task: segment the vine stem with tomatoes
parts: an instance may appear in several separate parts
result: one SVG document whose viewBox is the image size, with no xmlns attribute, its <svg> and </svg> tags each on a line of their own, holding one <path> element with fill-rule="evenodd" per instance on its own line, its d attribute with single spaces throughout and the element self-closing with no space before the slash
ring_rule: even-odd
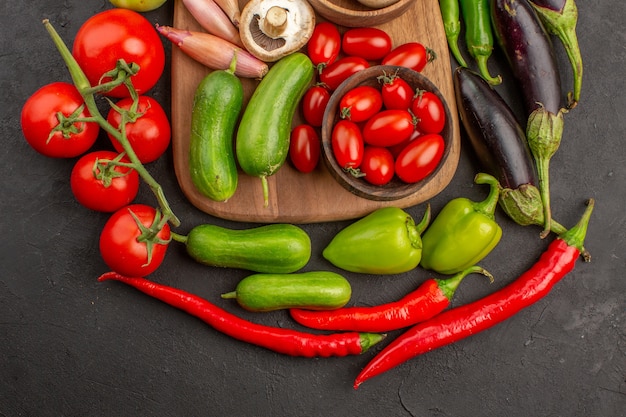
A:
<svg viewBox="0 0 626 417">
<path fill-rule="evenodd" d="M 83 98 L 91 116 L 90 121 L 95 121 L 108 133 L 118 140 L 131 163 L 125 165 L 134 168 L 156 196 L 162 215 L 160 223 L 157 227 L 162 227 L 168 222 L 175 226 L 180 226 L 180 221 L 171 209 L 161 186 L 142 164 L 129 142 L 126 135 L 125 126 L 129 118 L 123 112 L 119 130 L 112 126 L 101 114 L 96 103 L 95 94 L 107 91 L 123 84 L 128 88 L 131 98 L 135 101 L 139 98 L 130 78 L 141 69 L 134 63 L 129 64 L 122 60 L 118 61 L 117 67 L 104 75 L 113 77 L 112 81 L 94 86 L 92 86 L 87 77 L 61 38 L 48 19 L 44 19 L 43 23 L 64 61 L 69 71 L 75 86 Z"/>
</svg>

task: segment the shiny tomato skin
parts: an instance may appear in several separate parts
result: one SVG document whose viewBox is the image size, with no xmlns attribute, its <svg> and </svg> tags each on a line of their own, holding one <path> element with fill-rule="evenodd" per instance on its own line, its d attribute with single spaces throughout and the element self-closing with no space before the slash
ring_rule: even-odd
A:
<svg viewBox="0 0 626 417">
<path fill-rule="evenodd" d="M 372 86 L 365 85 L 361 85 L 350 90 L 344 94 L 339 103 L 339 109 L 341 116 L 354 122 L 362 122 L 368 119 L 380 111 L 383 105 L 383 99 L 380 91 Z"/>
<path fill-rule="evenodd" d="M 407 139 L 397 144 L 390 147 L 389 148 L 395 160 L 398 156 L 402 151 L 408 144 L 422 135 L 422 133 L 416 129 Z"/>
<path fill-rule="evenodd" d="M 371 27 L 350 28 L 343 34 L 342 41 L 342 50 L 347 55 L 358 56 L 370 61 L 377 61 L 383 59 L 392 49 L 392 41 L 390 36 L 382 29 Z"/>
<path fill-rule="evenodd" d="M 320 153 L 320 141 L 319 136 L 315 128 L 310 125 L 304 124 L 300 124 L 293 128 L 290 136 L 289 153 L 290 159 L 297 170 L 303 173 L 308 173 L 313 171 L 318 164 Z"/>
<path fill-rule="evenodd" d="M 166 113 L 161 105 L 155 99 L 148 96 L 139 96 L 137 109 L 135 113 L 142 116 L 137 117 L 135 121 L 129 122 L 125 126 L 127 139 L 141 162 L 145 164 L 156 160 L 166 151 L 170 143 L 171 137 L 171 126 Z M 115 109 L 111 109 L 107 116 L 107 120 L 111 125 L 117 129 L 120 125 L 122 117 L 120 113 Z M 132 98 L 125 98 L 117 101 L 116 106 L 126 111 L 130 110 L 133 103 Z M 117 152 L 123 152 L 122 144 L 109 133 L 108 136 Z"/>
<path fill-rule="evenodd" d="M 407 183 L 415 183 L 425 178 L 435 170 L 443 158 L 445 144 L 442 136 L 437 134 L 428 134 L 420 136 L 408 144 L 396 158 L 395 167 L 396 175 L 403 181 Z"/>
<path fill-rule="evenodd" d="M 340 52 L 341 44 L 341 35 L 337 27 L 333 24 L 329 22 L 321 22 L 316 25 L 310 38 L 307 44 L 307 53 L 314 66 L 322 68 L 334 62 L 337 58 Z"/>
<path fill-rule="evenodd" d="M 112 169 L 119 174 L 106 180 L 96 177 L 96 174 L 102 174 L 96 166 L 97 161 L 107 160 L 112 161 L 119 155 L 115 152 L 102 150 L 88 153 L 80 158 L 73 167 L 70 177 L 71 189 L 77 201 L 86 208 L 97 211 L 106 212 L 113 212 L 131 203 L 135 198 L 139 188 L 140 180 L 137 171 L 128 167 L 117 166 Z M 120 162 L 130 162 L 125 156 Z"/>
<path fill-rule="evenodd" d="M 84 105 L 84 100 L 74 85 L 63 82 L 54 82 L 40 88 L 27 99 L 22 108 L 21 115 L 21 123 L 22 131 L 26 140 L 34 150 L 45 156 L 57 158 L 69 158 L 78 156 L 89 150 L 95 142 L 98 136 L 100 128 L 96 122 L 78 122 L 73 124 L 72 129 L 75 133 L 69 133 L 69 137 L 65 138 L 63 132 L 59 131 L 50 136 L 51 130 L 59 125 L 58 111 L 67 117 L 74 113 L 79 107 Z M 78 117 L 82 118 L 91 116 L 86 106 Z"/>
<path fill-rule="evenodd" d="M 431 59 L 431 54 L 425 46 L 418 42 L 408 42 L 398 46 L 390 51 L 382 60 L 382 65 L 393 65 L 405 67 L 412 69 L 418 72 L 422 71 Z"/>
<path fill-rule="evenodd" d="M 337 60 L 323 69 L 320 74 L 319 78 L 322 83 L 326 85 L 329 90 L 333 91 L 344 81 L 349 77 L 357 72 L 367 68 L 370 66 L 368 61 L 360 57 L 354 56 L 347 56 Z"/>
<path fill-rule="evenodd" d="M 163 262 L 168 246 L 171 235 L 169 224 L 165 225 L 157 234 L 158 238 L 167 243 L 155 243 L 152 248 L 150 261 L 148 257 L 147 243 L 138 241 L 141 232 L 133 215 L 137 217 L 142 225 L 146 227 L 151 227 L 157 211 L 152 207 L 142 204 L 131 204 L 120 209 L 111 215 L 105 224 L 100 236 L 99 244 L 101 256 L 109 268 L 120 274 L 131 277 L 143 277 L 155 271 Z"/>
<path fill-rule="evenodd" d="M 445 110 L 442 102 L 436 94 L 428 91 L 420 91 L 411 103 L 411 110 L 417 119 L 416 128 L 423 133 L 439 133 L 445 128 L 446 117 Z"/>
<path fill-rule="evenodd" d="M 359 167 L 363 158 L 364 144 L 360 128 L 355 122 L 343 119 L 336 123 L 333 129 L 331 137 L 331 142 L 334 156 L 339 166 L 345 169 L 355 169 Z"/>
<path fill-rule="evenodd" d="M 413 100 L 414 91 L 407 81 L 397 76 L 391 76 L 386 79 L 382 85 L 381 92 L 385 108 L 390 109 L 408 110 L 410 107 Z"/>
<path fill-rule="evenodd" d="M 391 110 L 383 110 L 373 116 L 368 120 L 363 128 L 363 140 L 370 145 L 388 147 L 398 144 L 409 138 L 415 129 L 413 118 L 409 111 L 405 110 L 389 109 Z"/>
<path fill-rule="evenodd" d="M 359 168 L 362 173 L 365 174 L 363 178 L 368 182 L 374 185 L 384 185 L 390 182 L 394 175 L 394 159 L 391 151 L 387 148 L 375 146 L 365 146 L 363 156 L 363 160 Z"/>
<path fill-rule="evenodd" d="M 315 127 L 319 127 L 322 125 L 324 113 L 331 96 L 329 91 L 325 87 L 318 85 L 314 85 L 307 90 L 301 100 L 301 107 L 304 120 L 310 125 Z"/>
<path fill-rule="evenodd" d="M 124 59 L 127 64 L 134 63 L 138 64 L 140 68 L 137 74 L 130 78 L 138 94 L 144 94 L 154 86 L 162 75 L 165 65 L 165 53 L 163 44 L 156 30 L 146 18 L 137 12 L 127 9 L 115 8 L 95 14 L 85 21 L 76 34 L 72 50 L 73 55 L 83 70 L 92 85 L 97 85 L 103 74 L 115 68 L 118 59 Z M 123 84 L 106 93 L 109 97 L 130 97 L 128 90 Z M 112 81 L 109 78 L 104 78 L 102 82 Z"/>
</svg>

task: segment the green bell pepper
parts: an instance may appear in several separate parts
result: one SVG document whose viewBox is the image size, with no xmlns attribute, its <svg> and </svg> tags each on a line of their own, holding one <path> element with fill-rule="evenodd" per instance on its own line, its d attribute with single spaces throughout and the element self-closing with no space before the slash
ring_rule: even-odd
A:
<svg viewBox="0 0 626 417">
<path fill-rule="evenodd" d="M 489 184 L 491 188 L 488 196 L 483 202 L 475 202 L 465 198 L 455 198 L 446 204 L 429 227 L 422 236 L 423 248 L 421 264 L 423 268 L 443 274 L 454 274 L 464 270 L 476 264 L 488 255 L 500 241 L 502 234 L 502 228 L 496 223 L 494 213 L 498 203 L 500 187 L 497 180 L 491 175 L 480 173 L 475 178 L 475 184 Z"/>
<path fill-rule="evenodd" d="M 396 274 L 409 271 L 417 267 L 421 259 L 422 249 L 421 234 L 426 228 L 430 220 L 430 207 L 428 204 L 422 220 L 417 225 L 408 213 L 398 207 L 386 207 L 378 209 L 340 231 L 323 251 L 323 257 L 336 266 L 346 271 L 375 274 Z"/>
</svg>

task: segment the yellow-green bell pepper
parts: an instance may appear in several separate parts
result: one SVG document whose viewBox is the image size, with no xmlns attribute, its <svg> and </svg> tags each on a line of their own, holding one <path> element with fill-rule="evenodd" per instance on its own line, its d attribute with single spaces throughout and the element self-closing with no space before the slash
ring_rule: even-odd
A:
<svg viewBox="0 0 626 417">
<path fill-rule="evenodd" d="M 476 264 L 483 259 L 494 249 L 501 239 L 502 233 L 501 227 L 496 223 L 494 213 L 498 203 L 500 187 L 497 180 L 491 175 L 480 173 L 475 178 L 475 184 L 490 184 L 490 192 L 487 198 L 481 202 L 475 202 L 465 198 L 455 198 L 446 204 L 422 236 L 423 251 L 420 265 L 424 268 L 443 274 L 454 274 L 464 270 Z"/>
</svg>

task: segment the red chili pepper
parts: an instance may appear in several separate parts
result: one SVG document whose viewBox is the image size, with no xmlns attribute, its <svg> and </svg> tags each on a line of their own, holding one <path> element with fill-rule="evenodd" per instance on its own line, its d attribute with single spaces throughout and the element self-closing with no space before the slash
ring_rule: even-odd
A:
<svg viewBox="0 0 626 417">
<path fill-rule="evenodd" d="M 356 378 L 354 384 L 355 390 L 363 382 L 392 368 L 416 356 L 457 341 L 487 329 L 503 321 L 536 302 L 548 294 L 552 287 L 574 268 L 576 262 L 582 252 L 582 248 L 589 220 L 594 204 L 590 199 L 585 213 L 577 225 L 552 242 L 534 265 L 516 280 L 503 288 L 477 301 L 448 310 L 427 321 L 415 325 L 387 346 L 365 366 Z"/>
<path fill-rule="evenodd" d="M 326 330 L 346 330 L 366 332 L 386 332 L 404 328 L 429 319 L 440 313 L 447 308 L 454 293 L 465 276 L 471 273 L 480 273 L 487 276 L 493 282 L 493 277 L 485 270 L 478 266 L 472 266 L 450 278 L 444 279 L 427 279 L 418 288 L 397 301 L 372 307 L 350 307 L 331 310 L 320 310 L 316 311 L 300 309 L 290 309 L 290 314 L 295 321 L 302 325 L 312 328 Z"/>
<path fill-rule="evenodd" d="M 382 339 L 384 335 L 368 333 L 311 334 L 294 330 L 274 327 L 253 323 L 238 317 L 195 295 L 178 289 L 153 282 L 144 278 L 126 277 L 114 272 L 110 272 L 99 276 L 98 281 L 115 280 L 127 284 L 148 295 L 186 312 L 202 320 L 217 330 L 236 339 L 263 347 L 276 352 L 293 356 L 315 357 L 344 356 L 362 353 Z"/>
</svg>

